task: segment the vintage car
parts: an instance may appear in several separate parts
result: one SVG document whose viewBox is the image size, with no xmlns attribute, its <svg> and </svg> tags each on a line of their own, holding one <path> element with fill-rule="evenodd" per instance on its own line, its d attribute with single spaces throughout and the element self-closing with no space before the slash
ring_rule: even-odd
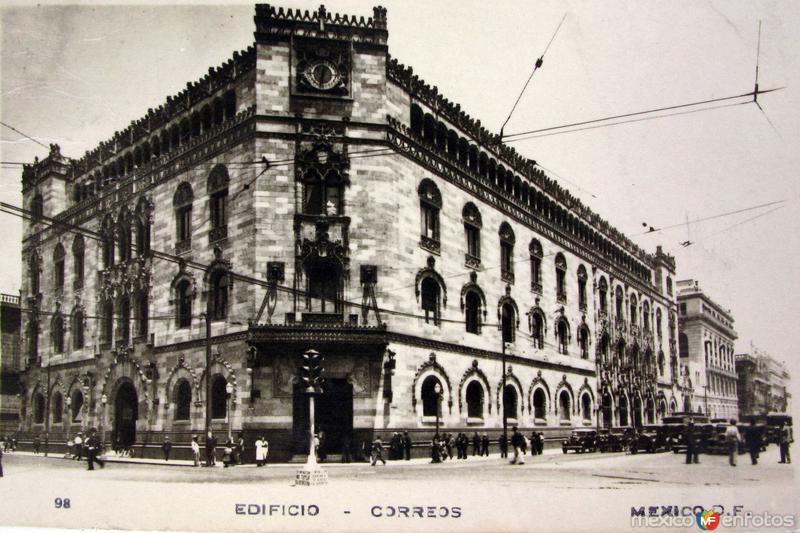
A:
<svg viewBox="0 0 800 533">
<path fill-rule="evenodd" d="M 635 445 L 631 445 L 632 450 L 640 451 L 650 453 L 667 450 L 668 448 L 668 433 L 666 427 L 659 425 L 644 425 L 638 431 Z"/>
<path fill-rule="evenodd" d="M 597 450 L 597 431 L 593 429 L 583 428 L 578 429 L 574 429 L 570 437 L 562 442 L 562 452 L 566 454 L 570 450 L 577 452 L 575 453 L 593 452 Z"/>
<path fill-rule="evenodd" d="M 701 449 L 702 453 L 715 454 L 727 454 L 729 450 L 725 433 L 729 425 L 725 423 L 718 423 L 712 425 L 713 430 L 710 434 L 706 436 L 702 444 Z M 738 443 L 738 453 L 746 453 L 746 448 L 744 438 L 746 427 L 742 425 L 738 426 L 741 438 Z"/>
<path fill-rule="evenodd" d="M 597 448 L 601 453 L 610 452 L 619 452 L 624 450 L 626 445 L 624 430 L 619 428 L 615 428 L 610 430 L 606 429 L 602 430 L 598 436 L 597 441 Z"/>
<path fill-rule="evenodd" d="M 686 444 L 685 439 L 686 429 L 690 421 L 694 423 L 695 427 L 695 434 L 699 446 L 702 446 L 703 435 L 711 433 L 710 429 L 702 429 L 709 421 L 707 416 L 697 413 L 690 413 L 676 412 L 671 415 L 662 417 L 662 426 L 664 427 L 665 441 L 665 445 L 667 449 L 671 449 L 674 453 L 685 453 L 686 449 Z"/>
<path fill-rule="evenodd" d="M 765 416 L 766 428 L 764 439 L 764 445 L 771 443 L 778 444 L 780 440 L 780 431 L 781 423 L 789 427 L 790 434 L 793 435 L 792 418 L 790 415 L 779 413 L 770 413 Z"/>
</svg>

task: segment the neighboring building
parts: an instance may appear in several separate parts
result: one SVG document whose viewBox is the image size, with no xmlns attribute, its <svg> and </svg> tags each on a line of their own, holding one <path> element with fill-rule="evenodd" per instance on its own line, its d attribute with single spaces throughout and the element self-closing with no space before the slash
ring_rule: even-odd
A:
<svg viewBox="0 0 800 533">
<path fill-rule="evenodd" d="M 737 382 L 734 354 L 734 345 L 737 335 L 734 329 L 734 320 L 729 310 L 724 309 L 703 292 L 697 281 L 689 279 L 677 282 L 677 294 L 679 310 L 679 349 L 681 361 L 686 367 L 693 391 L 689 401 L 693 412 L 701 412 L 713 418 L 734 418 L 738 416 Z"/>
<path fill-rule="evenodd" d="M 21 346 L 20 337 L 21 320 L 20 299 L 17 295 L 0 294 L 0 321 L 2 325 L 0 341 L 0 435 L 5 435 L 18 430 L 19 422 L 19 379 Z"/>
<path fill-rule="evenodd" d="M 416 440 L 428 442 L 438 419 L 446 431 L 488 431 L 496 438 L 504 422 L 559 435 L 575 426 L 630 426 L 655 421 L 684 402 L 677 350 L 677 304 L 673 293 L 674 259 L 661 250 L 646 253 L 519 154 L 388 55 L 386 10 L 377 6 L 369 20 L 329 14 L 323 7 L 309 15 L 259 4 L 256 9 L 255 44 L 77 160 L 67 159 L 54 144 L 47 158 L 23 169 L 24 204 L 36 219 L 25 223 L 22 254 L 27 359 L 22 424 L 24 430 L 64 434 L 90 424 L 107 428 L 114 442 L 161 441 L 160 431 L 181 442 L 203 430 L 207 412 L 215 430 L 267 435 L 272 458 L 281 459 L 306 452 L 308 406 L 296 373 L 298 356 L 312 347 L 325 355 L 323 395 L 318 396 L 315 419 L 332 454 L 346 441 L 360 442 L 376 433 L 408 429 Z M 206 366 L 205 316 L 210 316 L 211 367 Z M 88 229 L 50 227 L 47 216 Z M 503 387 L 503 351 L 508 364 Z"/>
<path fill-rule="evenodd" d="M 779 362 L 775 359 L 751 345 L 751 353 L 736 354 L 736 368 L 738 379 L 738 398 L 740 415 L 761 415 L 769 413 L 789 413 L 791 409 L 790 376 L 783 362 Z"/>
</svg>

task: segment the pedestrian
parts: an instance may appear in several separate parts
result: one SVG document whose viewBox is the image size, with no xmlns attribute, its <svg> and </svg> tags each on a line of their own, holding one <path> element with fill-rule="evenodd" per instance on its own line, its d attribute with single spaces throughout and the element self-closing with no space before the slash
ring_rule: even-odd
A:
<svg viewBox="0 0 800 533">
<path fill-rule="evenodd" d="M 545 441 L 543 432 L 539 432 L 537 436 L 538 438 L 538 448 L 537 450 L 539 455 L 543 455 L 544 443 Z"/>
<path fill-rule="evenodd" d="M 235 464 L 234 449 L 235 445 L 232 439 L 227 438 L 225 444 L 222 461 L 223 461 L 223 466 L 226 468 Z"/>
<path fill-rule="evenodd" d="M 472 454 L 473 456 L 480 455 L 481 453 L 481 439 L 477 432 L 476 430 L 472 438 L 473 453 Z"/>
<path fill-rule="evenodd" d="M 3 474 L 2 461 L 5 445 L 5 440 L 3 443 L 3 446 L 0 447 L 0 477 L 3 477 Z"/>
<path fill-rule="evenodd" d="M 403 444 L 405 460 L 410 460 L 413 443 L 407 431 L 405 431 L 403 435 Z"/>
<path fill-rule="evenodd" d="M 320 462 L 324 462 L 327 457 L 327 453 L 326 449 L 327 443 L 326 435 L 324 431 L 320 430 L 317 436 L 315 436 L 315 447 L 318 458 Z"/>
<path fill-rule="evenodd" d="M 779 430 L 779 435 L 780 463 L 791 464 L 790 449 L 790 444 L 793 443 L 793 438 L 790 427 L 785 424 L 785 422 L 781 422 Z"/>
<path fill-rule="evenodd" d="M 78 432 L 73 442 L 73 446 L 74 450 L 73 454 L 75 460 L 79 461 L 82 459 L 83 451 L 83 442 L 82 433 Z"/>
<path fill-rule="evenodd" d="M 361 446 L 361 461 L 371 462 L 371 443 L 367 440 L 363 440 Z"/>
<path fill-rule="evenodd" d="M 40 450 L 41 443 L 39 435 L 38 434 L 34 437 L 33 442 L 33 450 L 35 455 L 38 455 Z"/>
<path fill-rule="evenodd" d="M 447 455 L 448 459 L 453 460 L 453 436 L 449 433 L 444 433 L 444 447 L 447 448 Z"/>
<path fill-rule="evenodd" d="M 514 449 L 514 456 L 510 464 L 524 464 L 524 459 L 522 455 L 522 448 L 524 445 L 524 436 L 520 433 L 515 425 L 512 429 L 511 445 Z"/>
<path fill-rule="evenodd" d="M 321 440 L 319 436 L 319 434 L 315 434 L 313 438 L 313 448 L 314 452 L 313 452 L 318 460 L 320 459 L 320 452 Z"/>
<path fill-rule="evenodd" d="M 258 468 L 265 465 L 268 452 L 268 443 L 264 437 L 260 437 L 255 441 L 256 455 L 256 464 Z"/>
<path fill-rule="evenodd" d="M 759 456 L 760 449 L 762 445 L 762 433 L 760 427 L 756 426 L 754 419 L 750 419 L 750 424 L 745 433 L 745 441 L 751 460 L 751 465 L 757 465 Z"/>
<path fill-rule="evenodd" d="M 530 446 L 531 454 L 532 456 L 537 455 L 539 454 L 538 445 L 538 435 L 536 431 L 532 432 L 529 441 L 530 439 Z"/>
<path fill-rule="evenodd" d="M 484 432 L 482 437 L 481 438 L 481 446 L 480 455 L 483 456 L 489 456 L 489 447 L 490 441 L 486 432 Z"/>
<path fill-rule="evenodd" d="M 441 456 L 441 448 L 439 440 L 439 436 L 437 433 L 433 438 L 431 444 L 431 453 L 432 463 L 438 463 L 442 461 Z"/>
<path fill-rule="evenodd" d="M 197 436 L 193 434 L 191 443 L 191 447 L 193 458 L 195 468 L 196 467 L 200 466 L 200 449 Z"/>
<path fill-rule="evenodd" d="M 507 436 L 504 432 L 499 438 L 500 456 L 502 458 L 507 458 L 508 454 L 508 441 Z"/>
<path fill-rule="evenodd" d="M 523 434 L 521 434 L 522 436 L 522 453 L 523 455 L 527 455 L 527 451 L 530 445 L 530 443 L 527 437 Z"/>
<path fill-rule="evenodd" d="M 96 429 L 92 428 L 89 432 L 86 443 L 87 449 L 87 454 L 88 470 L 94 470 L 94 465 L 95 461 L 101 468 L 104 468 L 105 464 L 98 456 L 101 451 L 101 445 L 99 437 L 97 436 Z"/>
<path fill-rule="evenodd" d="M 684 440 L 686 444 L 686 464 L 699 464 L 699 454 L 697 436 L 693 421 L 690 421 L 687 426 L 684 433 Z"/>
<path fill-rule="evenodd" d="M 17 448 L 18 441 L 17 440 L 17 436 L 18 435 L 14 434 L 11 439 L 11 452 L 16 452 Z"/>
<path fill-rule="evenodd" d="M 169 461 L 169 459 L 172 447 L 172 444 L 169 438 L 169 436 L 165 436 L 164 441 L 161 448 L 164 456 L 164 461 Z"/>
<path fill-rule="evenodd" d="M 205 447 L 206 455 L 206 467 L 210 467 L 215 465 L 215 450 L 217 443 L 217 439 L 213 436 L 213 432 L 209 430 L 206 439 Z"/>
<path fill-rule="evenodd" d="M 376 436 L 376 437 L 372 444 L 372 449 L 371 466 L 375 466 L 379 459 L 385 466 L 386 462 L 383 456 L 383 444 L 380 436 Z"/>
<path fill-rule="evenodd" d="M 243 435 L 240 433 L 237 440 L 236 452 L 237 462 L 241 466 L 243 463 L 243 459 L 245 447 L 245 441 Z"/>
<path fill-rule="evenodd" d="M 730 425 L 726 428 L 725 435 L 725 439 L 728 447 L 729 455 L 729 464 L 734 467 L 737 466 L 737 460 L 739 443 L 742 439 L 736 424 L 736 419 L 730 419 Z"/>
</svg>

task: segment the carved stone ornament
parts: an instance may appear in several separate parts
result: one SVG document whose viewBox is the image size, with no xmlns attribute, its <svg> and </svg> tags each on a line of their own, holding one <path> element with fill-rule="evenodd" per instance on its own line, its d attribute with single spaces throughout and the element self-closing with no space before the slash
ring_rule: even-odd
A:
<svg viewBox="0 0 800 533">
<path fill-rule="evenodd" d="M 350 96 L 351 60 L 351 48 L 349 42 L 324 41 L 296 38 L 294 42 L 295 69 L 294 76 L 294 89 L 296 94 L 306 94 L 345 97 Z"/>
</svg>

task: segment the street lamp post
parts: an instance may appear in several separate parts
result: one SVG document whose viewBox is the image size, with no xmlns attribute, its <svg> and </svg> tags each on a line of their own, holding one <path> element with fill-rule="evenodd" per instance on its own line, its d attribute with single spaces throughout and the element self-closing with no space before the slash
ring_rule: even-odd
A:
<svg viewBox="0 0 800 533">
<path fill-rule="evenodd" d="M 105 426 L 107 415 L 107 405 L 108 399 L 106 393 L 101 396 L 102 413 L 102 417 L 100 425 L 100 429 L 101 435 L 100 434 L 101 443 L 101 447 L 105 445 Z"/>
<path fill-rule="evenodd" d="M 435 437 L 438 441 L 439 435 L 439 415 L 441 404 L 442 388 L 438 381 L 435 385 L 434 390 L 436 397 L 436 430 Z"/>
<path fill-rule="evenodd" d="M 210 373 L 212 361 L 211 334 L 211 326 L 210 303 L 211 301 L 210 294 L 207 303 L 206 313 L 200 315 L 205 321 L 205 360 L 206 364 L 205 387 L 205 396 L 206 400 L 205 411 L 205 426 L 206 436 L 212 429 L 211 394 L 211 377 Z"/>
<path fill-rule="evenodd" d="M 507 434 L 507 420 L 506 397 L 506 350 L 505 333 L 504 330 L 501 334 L 501 340 L 502 348 L 501 352 L 502 368 L 502 392 L 501 396 L 502 400 L 502 413 L 503 435 L 503 439 L 507 446 L 508 441 Z"/>
<path fill-rule="evenodd" d="M 232 383 L 228 382 L 226 385 L 226 398 L 227 402 L 226 409 L 226 415 L 228 428 L 228 441 L 232 441 L 232 423 L 230 413 L 230 405 L 232 394 L 234 390 Z"/>
</svg>

